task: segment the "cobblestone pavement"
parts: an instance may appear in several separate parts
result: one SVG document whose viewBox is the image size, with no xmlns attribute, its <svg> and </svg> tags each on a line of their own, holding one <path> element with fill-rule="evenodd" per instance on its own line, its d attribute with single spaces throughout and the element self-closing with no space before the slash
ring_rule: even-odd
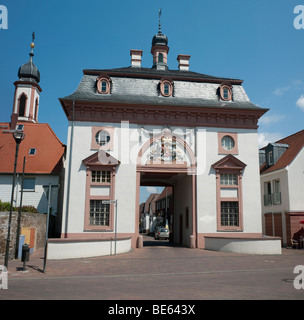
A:
<svg viewBox="0 0 304 320">
<path fill-rule="evenodd" d="M 21 300 L 25 299 L 36 300 L 64 300 L 68 299 L 87 300 L 214 300 L 228 299 L 233 300 L 287 300 L 304 300 L 304 273 L 294 273 L 294 268 L 299 265 L 304 265 L 304 250 L 290 249 L 283 248 L 283 255 L 251 255 L 215 252 L 211 251 L 168 246 L 167 242 L 160 241 L 156 242 L 145 236 L 146 244 L 151 245 L 120 255 L 81 259 L 59 260 L 48 260 L 46 266 L 46 273 L 42 273 L 43 265 L 43 251 L 39 251 L 33 254 L 26 266 L 26 271 L 22 270 L 22 262 L 15 260 L 9 261 L 8 272 L 8 289 L 0 289 L 0 300 Z M 295 278 L 302 288 L 296 289 L 294 285 Z"/>
</svg>

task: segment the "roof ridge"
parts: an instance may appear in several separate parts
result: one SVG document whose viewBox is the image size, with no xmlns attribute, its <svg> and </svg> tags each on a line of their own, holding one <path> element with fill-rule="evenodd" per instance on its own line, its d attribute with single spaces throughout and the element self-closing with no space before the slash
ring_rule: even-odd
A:
<svg viewBox="0 0 304 320">
<path fill-rule="evenodd" d="M 281 143 L 286 140 L 290 141 L 288 140 L 293 137 L 302 135 L 303 134 L 304 134 L 304 130 L 304 129 L 288 136 L 277 141 L 274 143 Z M 290 142 L 292 142 L 295 140 L 291 139 Z M 303 137 L 304 139 L 304 135 L 303 135 Z M 303 142 L 304 144 L 304 141 Z"/>
</svg>

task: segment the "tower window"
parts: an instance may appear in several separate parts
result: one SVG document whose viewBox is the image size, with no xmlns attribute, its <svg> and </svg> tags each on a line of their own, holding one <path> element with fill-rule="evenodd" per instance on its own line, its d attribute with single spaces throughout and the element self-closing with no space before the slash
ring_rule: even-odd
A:
<svg viewBox="0 0 304 320">
<path fill-rule="evenodd" d="M 163 53 L 159 53 L 158 58 L 158 62 L 161 62 L 162 64 L 163 60 Z"/>
<path fill-rule="evenodd" d="M 34 119 L 37 123 L 38 108 L 38 97 L 35 102 L 35 114 Z"/>
<path fill-rule="evenodd" d="M 24 117 L 25 115 L 26 102 L 27 98 L 25 94 L 22 94 L 19 100 L 19 115 L 20 117 Z"/>
</svg>

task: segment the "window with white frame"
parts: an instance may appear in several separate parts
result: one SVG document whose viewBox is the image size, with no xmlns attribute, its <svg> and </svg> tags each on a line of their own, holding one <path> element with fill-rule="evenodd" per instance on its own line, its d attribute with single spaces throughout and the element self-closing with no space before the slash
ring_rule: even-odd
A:
<svg viewBox="0 0 304 320">
<path fill-rule="evenodd" d="M 24 178 L 23 183 L 23 190 L 26 191 L 35 191 L 35 178 Z"/>
<path fill-rule="evenodd" d="M 272 204 L 272 200 L 271 193 L 272 193 L 271 188 L 271 182 L 269 181 L 264 183 L 264 205 L 270 205 Z"/>
<path fill-rule="evenodd" d="M 274 164 L 273 151 L 269 151 L 268 154 L 268 163 L 269 165 L 273 165 Z"/>
<path fill-rule="evenodd" d="M 281 204 L 281 197 L 280 184 L 280 180 L 278 179 L 273 181 L 273 204 Z"/>
</svg>

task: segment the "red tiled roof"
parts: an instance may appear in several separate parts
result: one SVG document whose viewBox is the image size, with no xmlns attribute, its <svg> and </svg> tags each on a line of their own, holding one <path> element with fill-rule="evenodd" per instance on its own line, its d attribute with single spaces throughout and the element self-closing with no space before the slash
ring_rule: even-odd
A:
<svg viewBox="0 0 304 320">
<path fill-rule="evenodd" d="M 263 164 L 260 168 L 260 173 L 263 174 L 271 172 L 277 170 L 282 169 L 289 165 L 295 158 L 304 146 L 304 130 L 303 130 L 280 140 L 275 143 L 286 144 L 290 145 L 287 149 L 278 160 L 275 164 L 269 167 L 266 167 L 266 163 Z"/>
<path fill-rule="evenodd" d="M 61 143 L 49 125 L 45 123 L 40 123 L 18 122 L 18 124 L 24 125 L 23 131 L 25 134 L 25 138 L 21 143 L 19 149 L 17 168 L 17 173 L 21 173 L 23 169 L 23 158 L 26 157 L 25 173 L 46 174 L 58 174 L 62 166 L 62 160 L 65 150 L 65 145 Z M 13 173 L 14 167 L 16 144 L 11 132 L 4 132 L 9 129 L 9 123 L 0 123 L 0 173 Z M 36 155 L 29 155 L 29 151 L 32 147 L 36 149 Z"/>
</svg>

